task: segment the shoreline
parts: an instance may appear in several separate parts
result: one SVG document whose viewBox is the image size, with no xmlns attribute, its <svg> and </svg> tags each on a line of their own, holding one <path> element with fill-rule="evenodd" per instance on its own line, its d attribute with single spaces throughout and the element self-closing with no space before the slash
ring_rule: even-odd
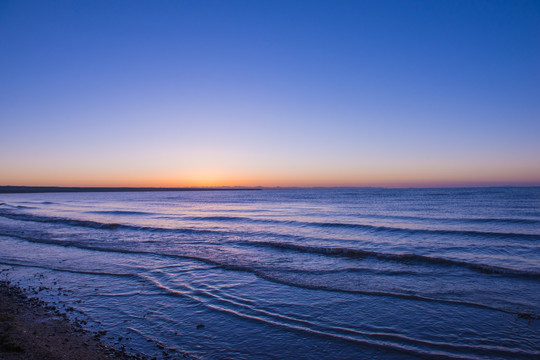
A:
<svg viewBox="0 0 540 360">
<path fill-rule="evenodd" d="M 144 355 L 127 353 L 124 348 L 117 349 L 102 341 L 101 337 L 107 334 L 105 330 L 94 332 L 88 330 L 83 327 L 84 323 L 77 320 L 73 321 L 55 307 L 35 297 L 31 297 L 26 291 L 6 280 L 1 280 L 0 285 L 0 358 L 8 360 L 44 360 L 51 359 L 107 360 L 111 359 L 130 360 L 138 360 L 149 359 Z"/>
</svg>

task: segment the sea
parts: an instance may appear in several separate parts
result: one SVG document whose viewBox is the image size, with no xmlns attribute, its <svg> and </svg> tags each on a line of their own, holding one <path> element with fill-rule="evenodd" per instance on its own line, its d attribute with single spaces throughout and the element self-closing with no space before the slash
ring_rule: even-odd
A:
<svg viewBox="0 0 540 360">
<path fill-rule="evenodd" d="M 540 359 L 540 187 L 494 187 L 486 188 L 402 189 L 357 188 L 291 189 L 84 193 L 0 194 L 0 278 L 19 285 L 31 295 L 52 304 L 92 330 L 101 331 L 102 339 L 113 346 L 157 358 L 237 359 Z"/>
</svg>

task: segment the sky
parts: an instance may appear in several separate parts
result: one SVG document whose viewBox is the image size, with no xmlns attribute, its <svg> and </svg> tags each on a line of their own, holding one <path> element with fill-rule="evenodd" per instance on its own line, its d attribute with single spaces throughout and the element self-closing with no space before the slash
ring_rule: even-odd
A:
<svg viewBox="0 0 540 360">
<path fill-rule="evenodd" d="M 228 1 L 25 1 L 0 0 L 0 185 L 119 186 L 438 186 L 540 185 L 540 1 L 383 1 Z"/>
</svg>

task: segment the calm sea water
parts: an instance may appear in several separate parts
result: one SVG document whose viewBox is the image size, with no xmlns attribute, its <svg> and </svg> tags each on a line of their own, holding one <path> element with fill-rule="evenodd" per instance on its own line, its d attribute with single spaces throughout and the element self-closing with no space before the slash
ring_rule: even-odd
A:
<svg viewBox="0 0 540 360">
<path fill-rule="evenodd" d="M 165 357 L 163 351 L 177 357 L 182 355 L 205 359 L 359 359 L 446 358 L 503 359 L 540 358 L 540 188 L 467 188 L 461 189 L 323 189 L 199 192 L 0 194 L 0 268 L 4 277 L 37 291 L 40 297 L 70 311 L 73 316 L 87 320 L 92 328 L 109 329 L 105 340 L 152 356 Z"/>
</svg>

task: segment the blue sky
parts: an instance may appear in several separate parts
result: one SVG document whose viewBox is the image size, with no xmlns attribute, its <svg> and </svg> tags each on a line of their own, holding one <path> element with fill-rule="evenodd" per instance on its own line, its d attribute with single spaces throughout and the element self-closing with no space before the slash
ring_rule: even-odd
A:
<svg viewBox="0 0 540 360">
<path fill-rule="evenodd" d="M 0 185 L 152 185 L 159 186 L 260 185 L 435 186 L 439 185 L 540 184 L 540 2 L 534 1 L 58 1 L 2 1 L 0 9 Z"/>
</svg>

